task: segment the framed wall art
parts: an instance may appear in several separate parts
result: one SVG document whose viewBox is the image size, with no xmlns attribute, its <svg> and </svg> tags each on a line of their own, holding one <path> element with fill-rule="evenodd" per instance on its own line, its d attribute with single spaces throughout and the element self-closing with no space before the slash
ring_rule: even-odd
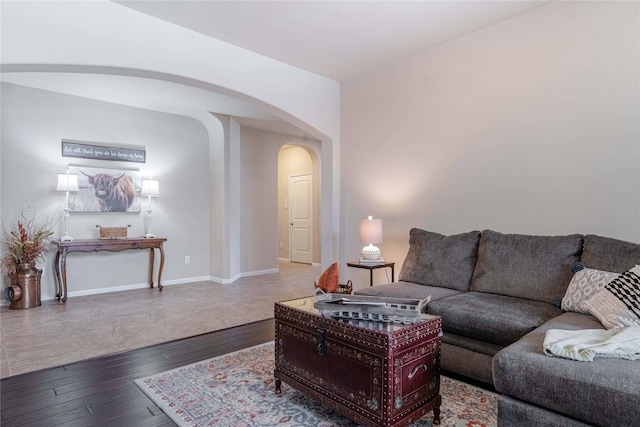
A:
<svg viewBox="0 0 640 427">
<path fill-rule="evenodd" d="M 106 212 L 137 213 L 141 211 L 140 195 L 141 183 L 141 173 L 137 170 L 100 168 L 72 165 L 68 166 L 69 173 L 77 174 L 79 191 L 69 194 L 69 212 Z"/>
<path fill-rule="evenodd" d="M 133 162 L 146 163 L 146 152 L 144 147 L 134 146 L 126 146 L 104 145 L 80 141 L 66 140 L 62 140 L 62 157 L 73 157 L 89 159 Z"/>
</svg>

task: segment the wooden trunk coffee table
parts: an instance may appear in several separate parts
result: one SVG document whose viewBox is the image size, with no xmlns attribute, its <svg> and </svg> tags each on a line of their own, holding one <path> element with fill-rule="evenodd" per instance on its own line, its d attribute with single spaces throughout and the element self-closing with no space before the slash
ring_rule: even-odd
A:
<svg viewBox="0 0 640 427">
<path fill-rule="evenodd" d="M 275 304 L 275 363 L 276 393 L 281 391 L 281 381 L 317 399 L 324 405 L 365 426 L 404 426 L 422 417 L 430 411 L 434 412 L 434 424 L 439 424 L 441 397 L 439 393 L 440 377 L 441 317 L 423 314 L 418 322 L 411 325 L 358 320 L 349 320 L 321 317 L 314 307 L 315 298 L 309 297 Z"/>
</svg>

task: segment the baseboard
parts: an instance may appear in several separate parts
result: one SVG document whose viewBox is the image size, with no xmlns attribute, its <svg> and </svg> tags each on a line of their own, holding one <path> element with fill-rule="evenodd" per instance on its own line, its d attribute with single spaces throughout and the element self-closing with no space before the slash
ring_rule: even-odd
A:
<svg viewBox="0 0 640 427">
<path fill-rule="evenodd" d="M 210 281 L 221 284 L 230 284 L 243 277 L 248 277 L 261 275 L 278 273 L 279 269 L 273 269 L 263 270 L 241 273 L 229 279 L 224 279 L 212 276 L 204 276 L 178 279 L 166 280 L 162 282 L 163 286 L 167 286 L 204 281 Z M 92 289 L 73 291 L 68 292 L 68 298 L 74 297 L 94 295 L 106 293 L 123 291 L 149 288 L 149 283 L 138 283 L 134 284 L 113 287 Z M 57 299 L 55 297 L 43 297 L 41 301 L 48 301 Z M 10 303 L 3 299 L 0 302 L 0 306 L 6 306 Z"/>
<path fill-rule="evenodd" d="M 87 296 L 122 291 L 149 288 L 149 284 L 145 282 L 146 283 L 140 283 L 104 288 L 91 289 L 76 291 L 72 291 L 68 292 L 68 298 L 74 297 Z M 200 277 L 196 277 L 180 279 L 176 279 L 163 281 L 163 287 L 166 286 L 204 281 L 211 281 L 210 276 L 204 276 Z M 56 300 L 56 296 L 46 296 L 42 295 L 42 301 L 51 301 Z M 0 300 L 0 306 L 7 306 L 11 303 L 5 300 Z M 154 289 L 158 285 L 154 284 Z"/>
<path fill-rule="evenodd" d="M 146 283 L 140 283 L 113 287 L 73 291 L 68 292 L 68 297 L 72 297 L 92 295 L 114 292 L 138 289 L 142 289 L 149 288 L 149 284 L 145 282 Z M 166 280 L 162 282 L 163 287 L 166 286 L 203 281 L 209 281 L 209 276 L 200 276 L 202 277 L 197 277 L 178 279 Z M 154 284 L 154 289 L 158 285 Z"/>
<path fill-rule="evenodd" d="M 276 268 L 274 269 L 262 270 L 250 272 L 241 273 L 240 276 L 243 277 L 248 277 L 261 275 L 278 273 L 280 269 Z"/>
<path fill-rule="evenodd" d="M 228 284 L 232 283 L 240 278 L 242 276 L 239 274 L 229 279 L 218 278 L 220 277 L 210 276 L 208 277 L 210 281 L 221 284 Z"/>
</svg>

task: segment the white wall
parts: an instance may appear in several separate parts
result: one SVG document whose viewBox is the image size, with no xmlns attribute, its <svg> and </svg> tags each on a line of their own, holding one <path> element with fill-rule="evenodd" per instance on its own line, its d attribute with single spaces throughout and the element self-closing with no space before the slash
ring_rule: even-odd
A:
<svg viewBox="0 0 640 427">
<path fill-rule="evenodd" d="M 153 230 L 156 235 L 169 238 L 165 246 L 166 259 L 163 277 L 163 283 L 209 278 L 209 174 L 208 161 L 209 143 L 207 131 L 201 123 L 189 118 L 101 102 L 3 83 L 1 105 L 1 169 L 2 218 L 14 218 L 26 202 L 35 207 L 39 217 L 61 215 L 65 194 L 55 191 L 57 173 L 65 172 L 68 163 L 109 168 L 139 168 L 143 177 L 152 176 L 160 181 L 161 196 L 153 200 Z M 119 253 L 69 254 L 67 276 L 70 295 L 102 289 L 143 285 L 147 282 L 149 251 L 129 251 Z M 137 145 L 146 146 L 147 163 L 135 163 L 87 160 L 60 156 L 62 138 L 92 142 Z M 69 223 L 70 234 L 78 239 L 98 237 L 95 225 L 114 226 L 132 225 L 129 236 L 143 235 L 146 203 L 144 202 L 141 214 L 72 214 Z M 45 270 L 42 286 L 42 299 L 51 299 L 56 296 L 53 278 L 53 256 L 44 263 Z M 62 234 L 62 221 L 56 227 L 56 237 Z M 184 265 L 184 255 L 191 256 L 191 264 Z"/>
<path fill-rule="evenodd" d="M 546 234 L 593 233 L 640 243 L 640 181 L 639 80 L 639 2 L 557 2 L 378 69 L 342 84 L 342 110 L 341 123 L 345 258 L 354 260 L 362 249 L 357 235 L 357 220 L 370 215 L 384 219 L 384 243 L 379 245 L 386 259 L 398 262 L 396 275 L 407 251 L 409 230 L 412 226 L 447 234 L 490 228 L 505 233 Z M 360 284 L 367 282 L 366 273 L 349 269 L 349 277 L 357 277 Z"/>
</svg>

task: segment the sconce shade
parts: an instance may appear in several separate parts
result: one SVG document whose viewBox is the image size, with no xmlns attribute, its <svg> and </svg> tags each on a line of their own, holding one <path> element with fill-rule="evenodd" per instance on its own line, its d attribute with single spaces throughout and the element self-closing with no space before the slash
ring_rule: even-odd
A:
<svg viewBox="0 0 640 427">
<path fill-rule="evenodd" d="M 373 219 L 370 216 L 369 219 L 361 220 L 359 222 L 359 229 L 360 239 L 361 243 L 368 244 L 383 243 L 383 234 L 382 219 Z"/>
<path fill-rule="evenodd" d="M 141 196 L 159 196 L 159 181 L 154 179 L 143 179 L 142 181 Z"/>
<path fill-rule="evenodd" d="M 58 178 L 57 183 L 57 191 L 79 191 L 78 182 L 78 174 L 73 174 L 62 173 L 57 175 Z"/>
</svg>

